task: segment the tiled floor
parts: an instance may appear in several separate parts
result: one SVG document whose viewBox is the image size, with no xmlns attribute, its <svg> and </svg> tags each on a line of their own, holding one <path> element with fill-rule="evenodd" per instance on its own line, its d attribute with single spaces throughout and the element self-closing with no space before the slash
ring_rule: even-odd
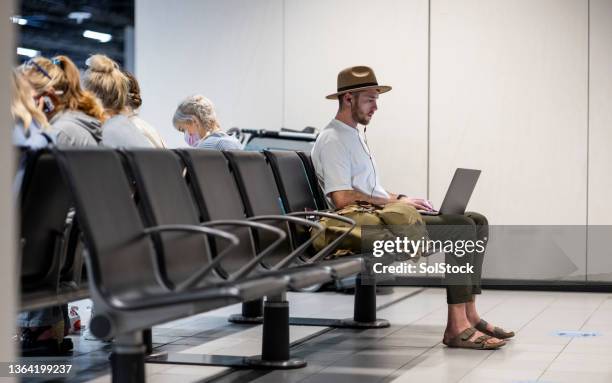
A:
<svg viewBox="0 0 612 383">
<path fill-rule="evenodd" d="M 497 382 L 516 383 L 539 382 L 552 383 L 586 381 L 590 383 L 612 382 L 612 294 L 498 291 L 488 290 L 477 301 L 483 317 L 495 324 L 517 331 L 517 336 L 503 349 L 495 351 L 481 351 L 449 349 L 440 344 L 446 318 L 445 294 L 443 289 L 429 288 L 415 295 L 416 288 L 396 288 L 393 294 L 378 297 L 379 306 L 408 297 L 379 311 L 379 316 L 391 320 L 391 328 L 375 330 L 332 330 L 320 327 L 291 326 L 291 340 L 310 339 L 292 347 L 292 355 L 306 359 L 309 366 L 296 370 L 267 372 L 210 367 L 147 364 L 147 378 L 148 382 L 272 382 L 334 383 L 351 382 L 365 383 L 372 382 Z M 154 340 L 157 351 L 197 352 L 236 355 L 254 355 L 260 352 L 261 326 L 245 326 L 231 325 L 226 322 L 227 315 L 239 311 L 235 306 L 167 324 L 154 329 Z M 291 315 L 342 318 L 352 314 L 352 296 L 332 293 L 290 293 Z M 109 346 L 99 342 L 78 339 L 76 358 L 80 372 L 72 381 L 109 382 L 107 355 Z M 557 336 L 556 331 L 590 331 L 598 334 L 594 337 Z"/>
</svg>

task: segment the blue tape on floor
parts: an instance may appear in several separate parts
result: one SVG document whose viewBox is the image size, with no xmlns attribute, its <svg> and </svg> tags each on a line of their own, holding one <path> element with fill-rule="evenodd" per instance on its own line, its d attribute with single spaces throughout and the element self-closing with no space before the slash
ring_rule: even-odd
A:
<svg viewBox="0 0 612 383">
<path fill-rule="evenodd" d="M 593 337 L 600 336 L 601 334 L 597 332 L 587 331 L 557 331 L 553 333 L 553 335 L 561 337 Z"/>
</svg>

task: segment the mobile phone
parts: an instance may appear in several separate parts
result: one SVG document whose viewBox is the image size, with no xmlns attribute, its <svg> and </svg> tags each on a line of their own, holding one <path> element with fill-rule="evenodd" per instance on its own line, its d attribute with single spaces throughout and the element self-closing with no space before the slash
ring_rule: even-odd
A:
<svg viewBox="0 0 612 383">
<path fill-rule="evenodd" d="M 51 99 L 47 96 L 44 96 L 42 97 L 43 101 L 43 112 L 49 114 L 47 113 L 51 113 L 55 108 L 55 107 Z"/>
</svg>

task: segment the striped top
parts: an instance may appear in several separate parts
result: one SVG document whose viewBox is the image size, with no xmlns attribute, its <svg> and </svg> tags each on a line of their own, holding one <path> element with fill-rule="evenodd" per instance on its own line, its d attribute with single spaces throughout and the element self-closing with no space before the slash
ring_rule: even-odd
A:
<svg viewBox="0 0 612 383">
<path fill-rule="evenodd" d="M 202 149 L 227 150 L 242 149 L 242 144 L 234 137 L 229 135 L 223 131 L 219 131 L 209 135 L 198 143 L 197 148 Z"/>
</svg>

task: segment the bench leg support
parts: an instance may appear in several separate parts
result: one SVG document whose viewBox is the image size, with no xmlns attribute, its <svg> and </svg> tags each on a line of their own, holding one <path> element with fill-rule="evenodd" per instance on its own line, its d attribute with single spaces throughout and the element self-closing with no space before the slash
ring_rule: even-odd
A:
<svg viewBox="0 0 612 383">
<path fill-rule="evenodd" d="M 370 329 L 371 328 L 383 328 L 391 326 L 388 320 L 377 318 L 376 307 L 376 283 L 374 278 L 370 277 L 368 283 L 364 284 L 362 280 L 362 275 L 358 274 L 356 281 L 354 304 L 354 313 L 353 318 L 349 319 L 304 318 L 291 317 L 289 322 L 291 325 L 322 326 L 341 328 Z"/>
<path fill-rule="evenodd" d="M 303 359 L 293 358 L 290 357 L 289 315 L 289 304 L 286 300 L 285 296 L 279 296 L 265 301 L 264 306 L 263 338 L 262 341 L 262 355 L 257 357 L 249 358 L 246 360 L 252 367 L 258 368 L 291 369 L 305 367 L 307 363 Z"/>
<path fill-rule="evenodd" d="M 113 351 L 111 358 L 112 383 L 145 383 L 145 366 L 144 362 L 145 346 L 144 346 L 141 332 L 136 333 L 121 335 L 116 338 L 113 347 Z"/>
<path fill-rule="evenodd" d="M 234 314 L 229 317 L 228 321 L 232 323 L 239 324 L 263 324 L 263 299 L 257 299 L 257 300 L 245 302 L 242 305 L 242 314 Z"/>
<path fill-rule="evenodd" d="M 263 309 L 263 324 L 262 355 L 254 357 L 248 357 L 221 355 L 209 355 L 178 353 L 163 353 L 151 355 L 146 360 L 150 363 L 227 366 L 236 368 L 279 369 L 294 369 L 306 366 L 306 362 L 302 359 L 290 358 L 289 317 L 289 305 L 284 295 L 266 300 Z"/>
</svg>

